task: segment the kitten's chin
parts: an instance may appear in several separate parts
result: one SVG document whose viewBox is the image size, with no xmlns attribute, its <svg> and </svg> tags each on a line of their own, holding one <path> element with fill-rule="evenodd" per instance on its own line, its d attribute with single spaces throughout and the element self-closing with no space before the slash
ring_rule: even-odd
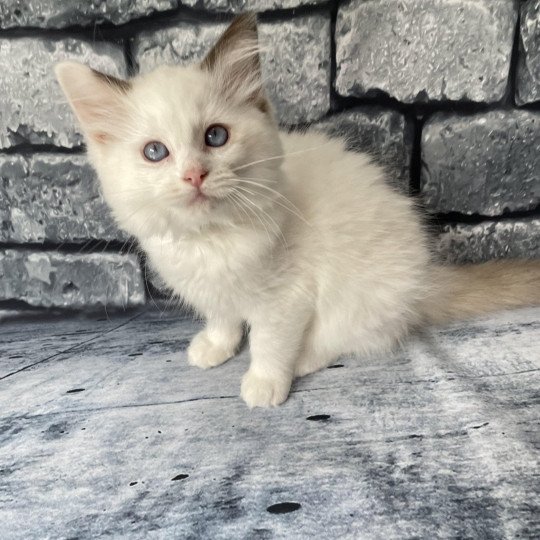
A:
<svg viewBox="0 0 540 540">
<path fill-rule="evenodd" d="M 200 193 L 191 196 L 188 200 L 170 209 L 170 217 L 174 228 L 183 231 L 191 229 L 196 230 L 214 225 L 222 225 L 232 224 L 233 220 L 226 206 L 221 199 Z"/>
<path fill-rule="evenodd" d="M 212 202 L 211 198 L 207 195 L 201 192 L 198 192 L 191 196 L 191 197 L 187 204 L 188 208 L 199 207 L 197 208 L 206 207 L 212 207 Z"/>
</svg>

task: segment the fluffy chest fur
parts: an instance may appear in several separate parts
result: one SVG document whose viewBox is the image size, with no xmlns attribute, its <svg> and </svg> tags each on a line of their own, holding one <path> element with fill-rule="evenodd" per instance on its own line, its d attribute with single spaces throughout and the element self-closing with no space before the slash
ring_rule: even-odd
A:
<svg viewBox="0 0 540 540">
<path fill-rule="evenodd" d="M 240 311 L 243 318 L 247 317 L 246 308 L 264 289 L 273 265 L 271 247 L 261 231 L 241 227 L 230 230 L 217 229 L 176 236 L 172 234 L 150 236 L 141 240 L 143 248 L 149 257 L 153 268 L 157 271 L 174 293 L 191 305 L 202 315 L 232 311 Z"/>
</svg>

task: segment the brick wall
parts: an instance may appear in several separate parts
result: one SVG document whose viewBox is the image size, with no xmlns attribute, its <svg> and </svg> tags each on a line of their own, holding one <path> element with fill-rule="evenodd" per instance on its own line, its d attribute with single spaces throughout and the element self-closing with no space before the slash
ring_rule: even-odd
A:
<svg viewBox="0 0 540 540">
<path fill-rule="evenodd" d="M 111 0 L 104 2 L 65 0 L 3 0 L 0 6 L 0 290 L 0 306 L 84 307 L 127 307 L 146 302 L 145 269 L 126 236 L 115 227 L 99 193 L 96 179 L 84 156 L 81 134 L 52 74 L 53 64 L 70 57 L 117 76 L 147 71 L 162 62 L 181 64 L 200 59 L 223 29 L 232 13 L 250 10 L 260 12 L 260 36 L 265 49 L 263 68 L 280 123 L 293 127 L 310 124 L 329 132 L 347 135 L 352 150 L 368 151 L 392 170 L 397 188 L 421 195 L 433 218 L 435 242 L 443 258 L 459 262 L 511 256 L 540 256 L 540 0 L 166 0 Z"/>
</svg>

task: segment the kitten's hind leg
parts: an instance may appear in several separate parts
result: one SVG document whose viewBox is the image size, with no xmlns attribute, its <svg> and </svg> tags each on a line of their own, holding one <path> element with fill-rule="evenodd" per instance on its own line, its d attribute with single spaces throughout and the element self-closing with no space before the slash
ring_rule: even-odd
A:
<svg viewBox="0 0 540 540">
<path fill-rule="evenodd" d="M 242 322 L 238 320 L 230 320 L 222 318 L 220 319 L 209 319 L 204 330 L 198 333 L 193 339 L 188 349 L 188 361 L 191 365 L 205 369 L 218 366 L 234 356 L 242 340 L 243 330 Z"/>
</svg>

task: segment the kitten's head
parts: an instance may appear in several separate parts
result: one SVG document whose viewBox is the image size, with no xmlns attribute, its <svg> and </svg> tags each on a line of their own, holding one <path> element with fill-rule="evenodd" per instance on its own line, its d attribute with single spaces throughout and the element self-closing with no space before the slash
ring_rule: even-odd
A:
<svg viewBox="0 0 540 540">
<path fill-rule="evenodd" d="M 81 64 L 66 61 L 55 68 L 58 79 L 83 128 L 91 161 L 98 172 L 105 197 L 121 225 L 133 234 L 144 235 L 204 228 L 210 224 L 227 224 L 256 218 L 255 214 L 272 204 L 280 183 L 281 146 L 269 104 L 264 95 L 258 51 L 256 18 L 245 14 L 234 21 L 200 65 L 189 67 L 162 67 L 149 74 L 124 81 L 95 71 Z"/>
</svg>

